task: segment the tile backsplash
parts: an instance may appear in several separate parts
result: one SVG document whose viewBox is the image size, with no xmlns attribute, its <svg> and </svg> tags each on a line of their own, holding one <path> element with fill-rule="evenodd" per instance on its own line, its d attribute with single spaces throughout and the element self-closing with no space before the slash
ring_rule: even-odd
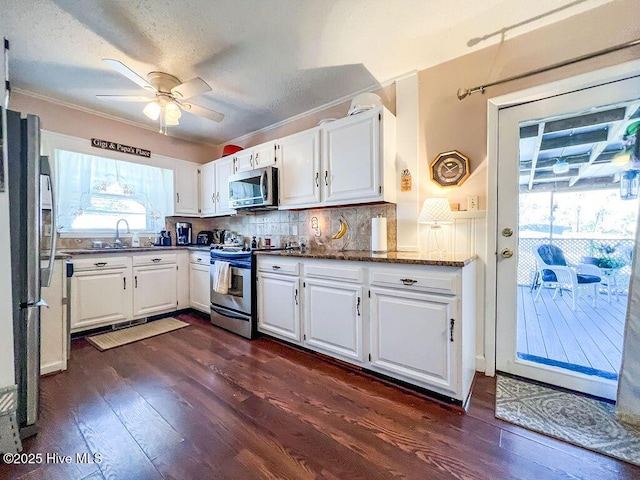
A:
<svg viewBox="0 0 640 480">
<path fill-rule="evenodd" d="M 356 250 L 371 250 L 371 219 L 379 215 L 387 218 L 387 240 L 389 252 L 397 249 L 397 238 L 396 204 L 381 204 L 294 211 L 249 212 L 227 217 L 206 218 L 166 217 L 166 228 L 171 232 L 172 242 L 175 246 L 175 222 L 184 221 L 192 223 L 194 244 L 198 232 L 204 230 L 230 230 L 235 232 L 249 244 L 255 235 L 260 247 L 264 246 L 265 238 L 270 237 L 272 246 L 277 246 L 304 241 L 309 249 L 325 251 Z M 99 237 L 85 238 L 59 238 L 57 248 L 91 248 L 93 240 L 98 240 L 108 244 L 113 243 L 113 236 L 106 238 Z M 330 237 L 339 230 L 341 217 L 348 224 L 348 230 L 344 237 L 335 241 Z M 155 237 L 140 235 L 140 246 L 151 245 Z M 317 237 L 311 225 L 313 217 L 317 217 L 320 235 Z M 129 235 L 123 235 L 123 243 L 129 245 L 131 240 Z"/>
<path fill-rule="evenodd" d="M 198 232 L 204 230 L 231 230 L 244 238 L 244 242 L 250 243 L 254 235 L 262 248 L 265 244 L 265 238 L 269 236 L 272 246 L 281 246 L 302 241 L 312 250 L 336 251 L 343 250 L 371 250 L 371 219 L 379 215 L 387 218 L 387 235 L 388 251 L 397 250 L 396 204 L 382 204 L 294 211 L 248 212 L 229 217 L 199 218 L 167 217 L 166 228 L 175 233 L 175 222 L 186 221 L 192 223 L 194 240 Z M 330 237 L 339 230 L 341 217 L 348 225 L 347 233 L 340 239 L 334 240 Z M 312 228 L 312 217 L 318 218 L 319 237 Z"/>
</svg>

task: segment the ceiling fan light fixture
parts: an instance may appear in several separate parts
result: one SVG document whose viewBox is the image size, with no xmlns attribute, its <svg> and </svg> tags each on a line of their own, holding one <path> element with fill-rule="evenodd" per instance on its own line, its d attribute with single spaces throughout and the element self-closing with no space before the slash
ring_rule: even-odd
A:
<svg viewBox="0 0 640 480">
<path fill-rule="evenodd" d="M 143 112 L 146 116 L 152 120 L 157 121 L 162 111 L 162 108 L 156 100 L 153 100 L 144 107 Z"/>
<path fill-rule="evenodd" d="M 554 174 L 561 174 L 568 173 L 570 169 L 570 166 L 566 160 L 562 159 L 558 159 L 556 163 L 554 164 L 552 169 Z"/>
<path fill-rule="evenodd" d="M 165 118 L 164 125 L 169 126 L 177 126 L 179 125 L 179 121 L 177 118 L 173 119 L 165 115 Z"/>
<path fill-rule="evenodd" d="M 177 121 L 181 118 L 182 114 L 180 109 L 176 103 L 170 100 L 165 106 L 165 120 L 169 126 L 169 121 Z"/>
</svg>

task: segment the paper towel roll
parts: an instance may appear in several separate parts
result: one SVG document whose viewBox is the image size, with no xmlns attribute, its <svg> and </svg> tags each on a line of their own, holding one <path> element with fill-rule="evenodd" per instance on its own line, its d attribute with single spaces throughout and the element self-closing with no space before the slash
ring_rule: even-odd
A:
<svg viewBox="0 0 640 480">
<path fill-rule="evenodd" d="M 387 219 L 384 217 L 372 217 L 371 234 L 371 250 L 374 252 L 387 252 Z"/>
</svg>

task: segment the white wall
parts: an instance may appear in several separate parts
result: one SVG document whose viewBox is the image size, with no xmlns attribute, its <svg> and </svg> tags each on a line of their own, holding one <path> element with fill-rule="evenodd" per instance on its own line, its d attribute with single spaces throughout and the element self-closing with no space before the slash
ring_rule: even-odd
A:
<svg viewBox="0 0 640 480">
<path fill-rule="evenodd" d="M 5 183 L 5 191 L 0 193 L 0 245 L 6 246 L 0 249 L 0 388 L 15 384 L 14 371 L 13 342 L 13 329 L 11 283 L 10 250 L 6 247 L 9 243 L 9 216 L 6 151 L 3 149 L 3 157 L 1 161 Z M 1 92 L 3 105 L 5 96 L 4 83 L 5 73 L 4 49 L 0 47 L 0 80 L 3 86 Z M 3 118 L 2 125 L 7 124 Z"/>
</svg>

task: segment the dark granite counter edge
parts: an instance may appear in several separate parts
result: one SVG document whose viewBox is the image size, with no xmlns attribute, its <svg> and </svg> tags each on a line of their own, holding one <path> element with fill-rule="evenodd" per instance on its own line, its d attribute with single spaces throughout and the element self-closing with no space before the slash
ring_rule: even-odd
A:
<svg viewBox="0 0 640 480">
<path fill-rule="evenodd" d="M 131 247 L 119 249 L 99 249 L 95 248 L 77 249 L 60 249 L 56 254 L 56 259 L 60 255 L 66 255 L 66 258 L 81 255 L 99 255 L 124 254 L 152 252 L 178 251 L 182 250 L 193 251 L 210 251 L 210 246 L 199 246 L 193 245 L 191 246 L 172 246 L 160 247 L 156 246 L 144 247 Z"/>
<path fill-rule="evenodd" d="M 368 252 L 362 252 L 362 255 L 357 252 L 350 253 L 332 252 L 302 252 L 294 250 L 295 251 L 261 251 L 255 252 L 255 254 L 264 255 L 301 258 L 352 261 L 406 264 L 454 267 L 461 268 L 469 264 L 477 259 L 477 255 L 472 255 L 462 260 L 443 260 L 420 258 L 398 258 L 382 256 L 373 256 Z M 404 252 L 389 252 L 392 254 L 398 254 L 402 255 Z"/>
</svg>

